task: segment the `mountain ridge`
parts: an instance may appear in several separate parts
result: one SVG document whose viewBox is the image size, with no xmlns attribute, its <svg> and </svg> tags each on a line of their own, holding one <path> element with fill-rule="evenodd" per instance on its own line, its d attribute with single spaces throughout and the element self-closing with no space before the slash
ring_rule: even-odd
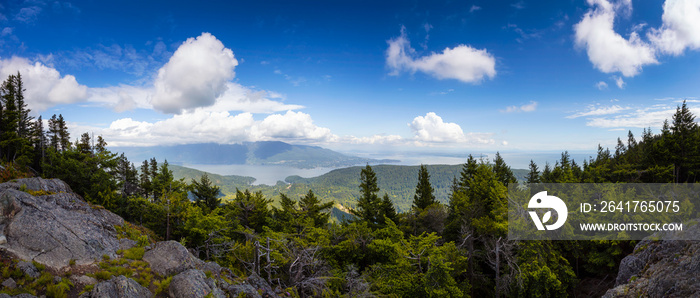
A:
<svg viewBox="0 0 700 298">
<path fill-rule="evenodd" d="M 348 155 L 317 146 L 305 145 L 295 145 L 279 141 L 261 141 L 257 142 L 245 142 L 238 144 L 225 144 L 209 143 L 187 144 L 164 146 L 136 147 L 117 147 L 109 148 L 117 152 L 123 152 L 131 161 L 139 161 L 156 157 L 160 159 L 167 159 L 170 164 L 205 164 L 210 165 L 214 164 L 229 165 L 279 165 L 305 169 L 321 167 L 343 167 L 364 164 L 395 163 L 399 160 L 385 159 L 379 160 Z"/>
</svg>

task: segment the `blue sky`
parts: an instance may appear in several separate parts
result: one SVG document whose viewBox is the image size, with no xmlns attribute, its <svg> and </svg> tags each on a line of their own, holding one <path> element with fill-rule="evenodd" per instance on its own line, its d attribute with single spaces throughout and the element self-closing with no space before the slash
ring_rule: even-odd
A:
<svg viewBox="0 0 700 298">
<path fill-rule="evenodd" d="M 346 152 L 439 152 L 443 153 L 577 151 L 594 153 L 598 144 L 613 147 L 618 136 L 625 138 L 629 129 L 638 137 L 646 126 L 657 130 L 683 99 L 699 114 L 700 98 L 700 0 L 634 1 L 312 1 L 197 1 L 7 1 L 0 3 L 0 75 L 22 72 L 27 90 L 27 100 L 35 115 L 49 116 L 60 113 L 68 120 L 73 138 L 86 131 L 103 135 L 111 146 L 212 142 L 227 143 L 266 140 L 318 145 Z"/>
</svg>

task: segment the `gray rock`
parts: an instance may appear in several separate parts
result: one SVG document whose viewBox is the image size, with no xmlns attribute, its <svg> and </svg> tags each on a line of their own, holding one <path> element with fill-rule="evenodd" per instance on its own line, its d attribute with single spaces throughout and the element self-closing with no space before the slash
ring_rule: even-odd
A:
<svg viewBox="0 0 700 298">
<path fill-rule="evenodd" d="M 116 256 L 115 252 L 119 246 L 114 226 L 123 224 L 122 218 L 102 208 L 92 207 L 79 196 L 72 192 L 65 183 L 57 179 L 47 180 L 39 178 L 29 178 L 0 184 L 0 231 L 4 231 L 7 242 L 0 244 L 0 248 L 22 260 L 33 260 L 45 265 L 50 269 L 55 270 L 68 266 L 69 260 L 74 259 L 77 265 L 91 264 L 96 259 L 101 259 L 102 255 Z M 42 190 L 55 193 L 36 197 L 18 190 L 23 184 L 28 190 Z"/>
<path fill-rule="evenodd" d="M 617 275 L 615 286 L 619 286 L 620 285 L 628 282 L 632 276 L 637 276 L 642 270 L 644 268 L 645 262 L 638 257 L 634 255 L 629 255 L 622 259 L 619 267 L 618 276 Z"/>
<path fill-rule="evenodd" d="M 173 241 L 164 241 L 156 243 L 152 249 L 144 253 L 143 260 L 150 264 L 152 271 L 163 277 L 177 274 L 189 269 L 196 269 L 201 267 L 204 263 L 204 262 L 195 257 L 183 246 L 179 242 Z"/>
<path fill-rule="evenodd" d="M 33 278 L 37 278 L 41 275 L 40 274 L 39 270 L 35 267 L 33 263 L 29 262 L 21 261 L 17 263 L 17 267 L 27 275 Z"/>
<path fill-rule="evenodd" d="M 222 267 L 218 264 L 214 262 L 206 262 L 201 266 L 201 270 L 206 273 L 207 271 L 213 274 L 218 277 L 221 273 L 222 271 Z"/>
<path fill-rule="evenodd" d="M 146 288 L 142 286 L 132 279 L 124 276 L 118 276 L 110 279 L 110 280 L 101 282 L 95 285 L 91 292 L 84 296 L 86 297 L 97 298 L 104 298 L 108 297 L 113 298 L 149 298 L 154 295 Z"/>
<path fill-rule="evenodd" d="M 193 297 L 202 298 L 211 294 L 211 297 L 221 298 L 226 297 L 225 293 L 217 287 L 213 279 L 207 277 L 201 270 L 194 269 L 190 269 L 174 276 L 170 284 L 169 291 L 170 297 L 179 298 L 186 298 Z"/>
<path fill-rule="evenodd" d="M 24 293 L 13 296 L 7 295 L 9 294 L 2 293 L 1 295 L 0 293 L 0 298 L 38 298 L 35 296 L 30 294 Z"/>
<path fill-rule="evenodd" d="M 616 287 L 607 291 L 604 297 L 697 297 L 700 293 L 700 241 L 672 240 L 649 240 L 657 235 L 641 241 L 637 244 L 633 253 L 622 260 L 616 281 Z M 685 230 L 681 233 L 687 233 L 680 239 L 689 239 L 687 235 L 700 235 L 700 224 L 694 225 L 684 225 Z"/>
<path fill-rule="evenodd" d="M 136 246 L 137 242 L 133 240 L 127 238 L 123 238 L 119 240 L 119 249 L 122 250 L 127 250 L 135 246 Z"/>
<path fill-rule="evenodd" d="M 9 278 L 5 280 L 1 285 L 6 288 L 12 289 L 16 288 L 16 283 L 13 278 Z"/>
<path fill-rule="evenodd" d="M 276 297 L 276 295 L 271 287 L 267 281 L 256 274 L 254 273 L 248 277 L 247 282 L 257 290 L 262 290 L 263 292 L 263 296 L 266 297 Z"/>
<path fill-rule="evenodd" d="M 79 275 L 73 275 L 70 277 L 70 281 L 77 287 L 79 286 L 83 287 L 87 285 L 96 284 L 97 280 L 94 278 L 89 276 L 83 275 L 77 276 Z"/>
<path fill-rule="evenodd" d="M 262 298 L 258 291 L 251 285 L 247 283 L 242 283 L 240 284 L 236 284 L 224 286 L 226 291 L 230 297 L 245 297 L 258 298 Z"/>
</svg>

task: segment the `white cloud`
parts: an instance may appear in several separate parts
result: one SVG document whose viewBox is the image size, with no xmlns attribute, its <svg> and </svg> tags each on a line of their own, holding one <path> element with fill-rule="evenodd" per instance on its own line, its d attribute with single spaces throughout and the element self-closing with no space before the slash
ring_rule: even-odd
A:
<svg viewBox="0 0 700 298">
<path fill-rule="evenodd" d="M 390 70 L 390 75 L 397 75 L 403 71 L 413 72 L 421 71 L 439 79 L 456 79 L 466 83 L 479 83 L 486 77 L 491 79 L 496 76 L 495 63 L 495 58 L 484 49 L 480 50 L 467 45 L 459 45 L 453 48 L 445 48 L 442 53 L 432 53 L 426 56 L 414 58 L 416 51 L 411 47 L 405 32 L 405 28 L 402 28 L 400 36 L 388 41 L 389 46 L 386 52 L 386 63 Z"/>
<path fill-rule="evenodd" d="M 586 124 L 587 126 L 603 128 L 658 128 L 662 127 L 664 121 L 671 118 L 676 111 L 675 107 L 657 106 L 659 107 L 654 107 L 639 109 L 627 114 L 608 117 L 601 117 L 589 118 Z M 700 111 L 697 109 L 690 109 L 695 113 Z"/>
<path fill-rule="evenodd" d="M 14 20 L 16 20 L 25 23 L 32 23 L 37 20 L 38 15 L 42 12 L 42 8 L 38 6 L 28 6 L 30 7 L 25 7 L 20 9 L 18 13 L 15 15 Z"/>
<path fill-rule="evenodd" d="M 535 101 L 530 101 L 530 103 L 519 106 L 510 106 L 506 107 L 506 109 L 500 111 L 504 113 L 521 112 L 532 112 L 536 110 L 538 103 Z"/>
<path fill-rule="evenodd" d="M 606 106 L 594 105 L 589 106 L 587 111 L 578 113 L 570 115 L 565 118 L 571 119 L 580 118 L 578 117 L 598 116 L 603 115 L 616 114 L 622 111 L 628 110 L 632 108 L 627 107 L 623 107 L 618 105 Z"/>
<path fill-rule="evenodd" d="M 330 132 L 330 129 L 316 126 L 313 122 L 310 115 L 300 112 L 287 111 L 285 114 L 274 114 L 267 117 L 255 126 L 251 128 L 251 137 L 255 140 L 273 140 L 277 139 L 303 141 L 310 141 L 314 142 L 321 141 L 332 141 L 338 138 Z"/>
<path fill-rule="evenodd" d="M 444 122 L 442 118 L 433 112 L 429 112 L 424 116 L 416 116 L 412 122 L 408 124 L 413 132 L 414 136 L 413 140 L 419 143 L 465 143 L 488 144 L 495 143 L 491 138 L 492 134 L 488 133 L 471 133 L 465 134 L 460 126 L 455 123 Z"/>
<path fill-rule="evenodd" d="M 608 88 L 608 84 L 603 81 L 599 81 L 599 82 L 595 84 L 596 88 L 600 90 L 604 90 Z"/>
<path fill-rule="evenodd" d="M 176 115 L 164 120 L 153 122 L 138 121 L 131 118 L 124 118 L 114 121 L 106 128 L 89 127 L 77 125 L 73 123 L 68 127 L 77 135 L 85 131 L 92 131 L 103 136 L 114 146 L 141 146 L 164 145 L 199 143 L 215 143 L 228 144 L 249 141 L 259 141 L 276 140 L 299 143 L 315 143 L 336 141 L 338 137 L 332 134 L 328 128 L 316 126 L 313 122 L 310 115 L 300 112 L 289 111 L 284 114 L 272 114 L 262 120 L 256 121 L 251 113 L 242 113 L 233 115 L 225 111 L 207 111 L 199 110 Z"/>
<path fill-rule="evenodd" d="M 358 137 L 352 136 L 346 137 L 342 140 L 351 144 L 368 144 L 372 145 L 379 144 L 393 144 L 398 145 L 405 144 L 405 139 L 398 135 L 375 135 L 368 137 Z"/>
<path fill-rule="evenodd" d="M 470 13 L 472 13 L 476 11 L 481 10 L 481 7 L 476 5 L 472 5 L 469 10 Z"/>
<path fill-rule="evenodd" d="M 187 39 L 176 51 L 170 59 L 159 71 L 155 83 L 155 93 L 152 100 L 153 107 L 161 112 L 178 114 L 185 110 L 189 110 L 199 107 L 212 106 L 216 99 L 226 91 L 227 83 L 234 78 L 234 69 L 238 64 L 231 50 L 227 48 L 215 37 L 208 33 L 203 33 L 199 37 Z"/>
<path fill-rule="evenodd" d="M 588 4 L 593 7 L 586 12 L 581 21 L 574 26 L 576 45 L 586 48 L 589 59 L 598 70 L 607 73 L 620 72 L 623 76 L 630 77 L 637 75 L 644 65 L 657 64 L 654 48 L 640 39 L 638 33 L 633 31 L 627 40 L 612 29 L 617 12 L 624 14 L 631 14 L 631 0 L 620 1 L 614 5 L 606 0 L 587 0 Z"/>
<path fill-rule="evenodd" d="M 25 95 L 25 101 L 30 109 L 35 112 L 39 112 L 55 105 L 74 103 L 84 101 L 87 97 L 87 87 L 83 85 L 78 84 L 74 76 L 70 75 L 63 76 L 55 69 L 47 66 L 39 62 L 32 63 L 28 59 L 17 57 L 13 57 L 9 59 L 0 60 L 0 80 L 4 80 L 10 75 L 20 72 L 26 90 Z"/>
<path fill-rule="evenodd" d="M 626 84 L 622 78 L 623 77 L 614 77 L 615 82 L 616 86 L 620 89 L 624 89 L 624 88 Z"/>
<path fill-rule="evenodd" d="M 648 34 L 649 40 L 662 52 L 680 56 L 686 48 L 693 50 L 700 49 L 700 1 L 694 0 L 666 0 L 663 7 L 664 12 L 662 16 L 663 25 L 658 29 L 653 29 Z"/>
</svg>

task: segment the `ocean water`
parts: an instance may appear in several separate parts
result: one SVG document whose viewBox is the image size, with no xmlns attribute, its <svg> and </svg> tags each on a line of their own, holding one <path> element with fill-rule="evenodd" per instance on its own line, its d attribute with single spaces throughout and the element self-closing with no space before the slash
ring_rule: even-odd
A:
<svg viewBox="0 0 700 298">
<path fill-rule="evenodd" d="M 327 168 L 327 167 L 308 169 L 301 169 L 292 167 L 272 165 L 220 165 L 198 164 L 185 164 L 182 166 L 221 175 L 229 175 L 248 176 L 256 178 L 255 185 L 261 184 L 274 185 L 279 181 L 284 181 L 287 176 L 297 175 L 306 178 L 319 176 L 329 172 L 336 168 Z"/>
<path fill-rule="evenodd" d="M 248 176 L 256 178 L 255 185 L 261 184 L 274 185 L 279 181 L 284 181 L 288 176 L 297 175 L 306 178 L 317 177 L 340 167 L 324 167 L 309 169 L 303 169 L 285 166 L 273 165 L 221 165 L 199 164 L 184 164 L 183 166 L 220 175 L 231 175 Z M 396 165 L 445 164 L 450 165 L 462 164 L 466 162 L 468 154 L 447 154 L 437 155 L 408 153 L 410 154 L 367 154 L 362 157 L 380 159 L 390 159 L 399 160 L 399 163 L 389 163 Z M 553 167 L 561 157 L 561 152 L 504 152 L 500 154 L 512 169 L 527 169 L 531 159 L 536 162 L 540 170 L 544 168 L 546 161 Z M 596 156 L 591 152 L 573 152 L 569 155 L 580 166 L 591 156 Z M 477 159 L 482 158 L 492 162 L 496 153 L 477 153 L 472 155 Z"/>
</svg>

